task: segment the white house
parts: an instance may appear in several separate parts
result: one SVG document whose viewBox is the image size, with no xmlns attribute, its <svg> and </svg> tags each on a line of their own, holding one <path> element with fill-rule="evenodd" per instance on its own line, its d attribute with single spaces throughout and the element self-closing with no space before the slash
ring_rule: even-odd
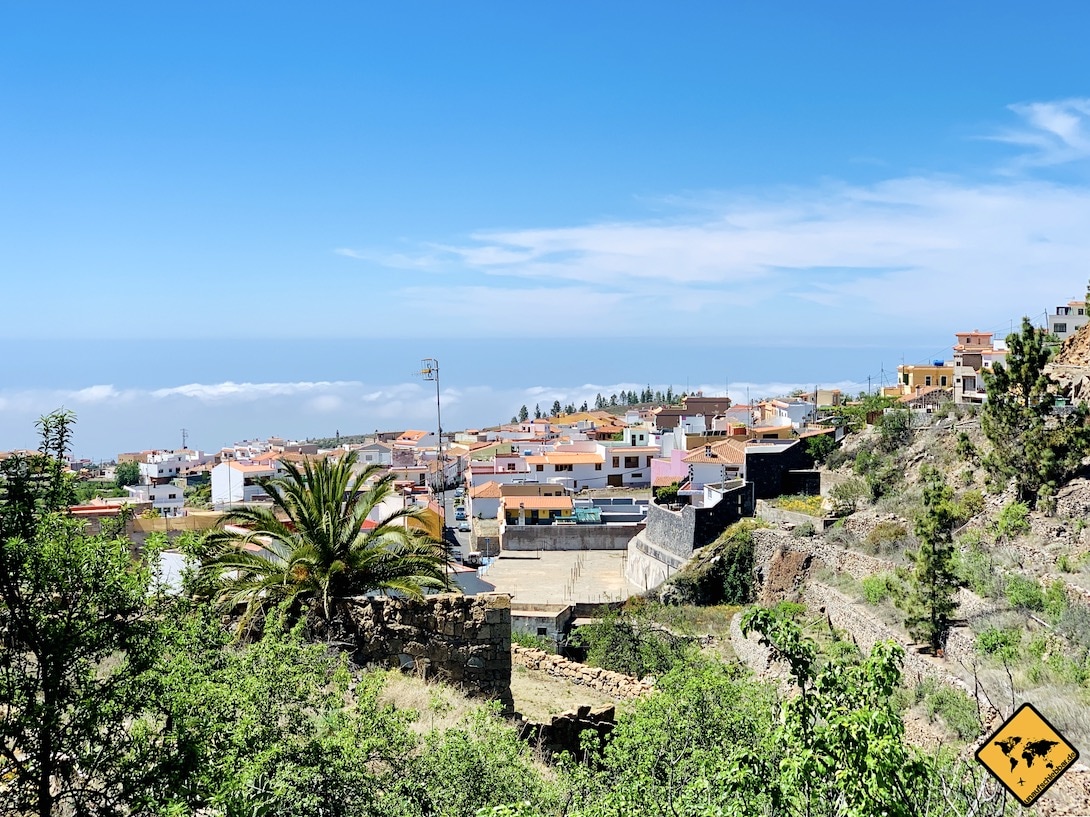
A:
<svg viewBox="0 0 1090 817">
<path fill-rule="evenodd" d="M 391 444 L 377 441 L 369 444 L 360 446 L 356 449 L 358 453 L 358 461 L 366 465 L 375 464 L 387 466 L 392 465 L 393 460 Z"/>
<path fill-rule="evenodd" d="M 184 493 L 182 488 L 172 483 L 165 483 L 161 484 L 147 484 L 128 486 L 124 489 L 128 492 L 130 498 L 136 502 L 150 502 L 152 507 L 160 516 L 169 517 L 176 517 L 184 515 Z"/>
<path fill-rule="evenodd" d="M 1072 301 L 1066 306 L 1059 306 L 1055 308 L 1055 313 L 1048 316 L 1048 331 L 1056 336 L 1062 341 L 1073 334 L 1090 320 L 1090 316 L 1087 315 L 1087 306 L 1086 302 Z"/>
<path fill-rule="evenodd" d="M 491 480 L 470 490 L 467 499 L 467 512 L 470 517 L 494 519 L 498 514 L 502 495 L 500 483 Z"/>
<path fill-rule="evenodd" d="M 278 462 L 274 461 L 264 464 L 249 464 L 231 460 L 217 465 L 211 471 L 212 504 L 218 510 L 234 504 L 268 500 L 265 489 L 258 484 L 259 479 L 277 476 L 282 470 Z"/>
<path fill-rule="evenodd" d="M 728 439 L 722 442 L 701 447 L 684 457 L 684 461 L 688 468 L 688 482 L 683 490 L 693 495 L 695 502 L 697 496 L 703 497 L 704 485 L 725 483 L 731 480 L 745 478 L 745 462 L 746 442 L 739 440 Z"/>
<path fill-rule="evenodd" d="M 205 462 L 211 459 L 198 451 L 186 450 L 167 452 L 158 452 L 147 455 L 145 461 L 138 463 L 141 482 L 146 484 L 166 482 L 182 475 L 191 467 Z"/>
</svg>

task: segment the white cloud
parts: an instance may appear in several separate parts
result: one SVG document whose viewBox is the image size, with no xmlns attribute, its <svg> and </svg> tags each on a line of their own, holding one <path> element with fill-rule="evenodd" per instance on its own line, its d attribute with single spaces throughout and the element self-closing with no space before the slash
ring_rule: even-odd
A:
<svg viewBox="0 0 1090 817">
<path fill-rule="evenodd" d="M 1016 167 L 1055 165 L 1090 158 L 1090 134 L 1086 128 L 1090 119 L 1090 98 L 1071 98 L 1055 101 L 1010 104 L 1010 109 L 1024 120 L 1024 124 L 1021 128 L 1008 129 L 991 138 L 997 141 L 1005 142 L 1027 148 L 1027 152 L 1020 156 L 1015 163 Z"/>
<path fill-rule="evenodd" d="M 282 382 L 258 383 L 225 381 L 221 383 L 211 384 L 192 383 L 174 387 L 156 389 L 149 392 L 149 396 L 156 399 L 180 397 L 204 401 L 219 401 L 224 400 L 247 401 L 312 393 L 322 391 L 349 388 L 360 384 L 350 381 Z"/>
</svg>

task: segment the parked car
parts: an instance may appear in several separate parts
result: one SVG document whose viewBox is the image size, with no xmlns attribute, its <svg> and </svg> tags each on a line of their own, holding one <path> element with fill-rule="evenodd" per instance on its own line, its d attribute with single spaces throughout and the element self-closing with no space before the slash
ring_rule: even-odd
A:
<svg viewBox="0 0 1090 817">
<path fill-rule="evenodd" d="M 457 507 L 455 510 L 455 521 L 463 521 L 467 519 L 466 512 L 464 507 Z"/>
<path fill-rule="evenodd" d="M 467 520 L 462 520 L 458 527 L 458 532 L 471 532 L 471 527 L 470 522 Z"/>
</svg>

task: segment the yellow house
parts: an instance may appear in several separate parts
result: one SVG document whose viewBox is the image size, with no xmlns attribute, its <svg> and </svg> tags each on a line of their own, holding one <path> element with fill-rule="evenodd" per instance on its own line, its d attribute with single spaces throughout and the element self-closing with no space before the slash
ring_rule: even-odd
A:
<svg viewBox="0 0 1090 817">
<path fill-rule="evenodd" d="M 573 503 L 570 496 L 503 496 L 500 503 L 500 514 L 508 525 L 547 525 L 558 519 L 571 519 L 573 515 Z"/>
<path fill-rule="evenodd" d="M 927 365 L 909 365 L 903 364 L 898 367 L 898 383 L 901 394 L 913 393 L 918 387 L 934 386 L 939 387 L 952 387 L 954 382 L 953 364 L 934 362 Z"/>
</svg>

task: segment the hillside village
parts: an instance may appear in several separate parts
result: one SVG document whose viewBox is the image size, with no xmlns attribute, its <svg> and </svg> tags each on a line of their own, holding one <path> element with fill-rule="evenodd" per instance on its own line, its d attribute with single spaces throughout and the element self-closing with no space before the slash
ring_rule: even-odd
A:
<svg viewBox="0 0 1090 817">
<path fill-rule="evenodd" d="M 396 514 L 443 545 L 444 569 L 456 595 L 429 596 L 418 610 L 393 600 L 347 600 L 328 626 L 353 626 L 336 638 L 354 644 L 353 662 L 390 664 L 470 693 L 448 705 L 471 709 L 473 695 L 495 698 L 524 716 L 523 732 L 557 747 L 577 747 L 581 728 L 609 735 L 615 712 L 654 693 L 656 675 L 597 668 L 578 632 L 609 615 L 644 609 L 653 632 L 694 641 L 707 653 L 736 662 L 790 694 L 791 670 L 768 640 L 742 630 L 740 609 L 749 602 L 788 611 L 823 639 L 844 639 L 865 652 L 884 640 L 903 645 L 905 737 L 922 748 L 950 747 L 963 758 L 1022 701 L 1031 701 L 1077 746 L 1090 745 L 1090 480 L 1077 474 L 1035 507 L 987 469 L 981 415 L 987 396 L 985 377 L 1010 351 L 992 333 L 956 332 L 952 359 L 898 367 L 896 383 L 859 396 L 821 389 L 738 405 L 721 395 L 687 394 L 675 403 L 608 406 L 462 431 L 403 429 L 333 445 L 276 438 L 246 441 L 208 453 L 188 448 L 120 453 L 111 466 L 69 462 L 85 493 L 67 512 L 95 529 L 119 523 L 137 543 L 154 538 L 177 573 L 184 570 L 176 539 L 218 529 L 226 512 L 270 507 L 269 482 L 311 464 L 347 461 L 373 485 L 384 479 L 392 488 L 362 523 L 373 527 Z M 930 645 L 906 626 L 903 605 L 919 546 L 913 530 L 928 511 L 928 482 L 934 473 L 950 489 L 959 585 L 948 627 Z M 1090 390 L 1090 337 L 1084 303 L 1071 303 L 1050 316 L 1048 329 L 1059 347 L 1050 364 L 1051 375 L 1076 399 Z M 1090 770 L 1082 764 L 1067 772 L 1036 806 L 1042 815 L 1090 813 Z"/>
</svg>

